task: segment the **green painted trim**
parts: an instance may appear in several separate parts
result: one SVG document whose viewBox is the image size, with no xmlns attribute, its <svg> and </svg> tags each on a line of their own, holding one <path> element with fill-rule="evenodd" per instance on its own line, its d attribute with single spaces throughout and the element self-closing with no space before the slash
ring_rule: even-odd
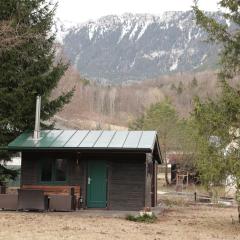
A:
<svg viewBox="0 0 240 240">
<path fill-rule="evenodd" d="M 107 206 L 107 165 L 106 161 L 90 161 L 92 160 L 88 161 L 87 176 L 87 207 L 90 208 L 106 208 Z M 89 185 L 88 183 L 88 176 L 92 179 Z"/>
</svg>

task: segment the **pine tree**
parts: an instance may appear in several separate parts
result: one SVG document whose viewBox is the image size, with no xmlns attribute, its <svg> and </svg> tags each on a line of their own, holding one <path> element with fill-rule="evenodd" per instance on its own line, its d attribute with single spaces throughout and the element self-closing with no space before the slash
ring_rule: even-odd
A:
<svg viewBox="0 0 240 240">
<path fill-rule="evenodd" d="M 60 61 L 56 63 L 54 47 L 55 35 L 51 32 L 56 6 L 50 3 L 46 0 L 0 0 L 0 25 L 6 23 L 10 24 L 10 28 L 14 29 L 16 45 L 2 45 L 0 52 L 0 146 L 4 147 L 12 140 L 25 130 L 34 128 L 35 104 L 37 94 L 42 96 L 42 101 L 41 120 L 45 122 L 50 119 L 66 104 L 70 101 L 73 91 L 64 93 L 55 99 L 51 99 L 51 92 L 57 85 L 66 70 L 68 66 Z M 0 160 L 5 161 L 10 159 L 10 155 L 4 151 L 0 151 Z M 0 168 L 0 174 L 4 174 L 5 170 L 3 163 Z M 42 124 L 43 127 L 47 125 Z"/>
<path fill-rule="evenodd" d="M 239 205 L 238 209 L 239 213 L 239 223 L 240 221 L 240 159 L 239 160 L 240 152 L 240 92 L 238 88 L 230 86 L 229 80 L 240 75 L 240 2 L 237 0 L 221 0 L 219 3 L 220 7 L 225 8 L 223 16 L 232 25 L 223 24 L 208 16 L 198 8 L 197 4 L 193 7 L 196 17 L 197 22 L 209 35 L 209 40 L 220 45 L 221 51 L 219 57 L 220 68 L 219 75 L 219 79 L 221 86 L 221 92 L 217 98 L 202 102 L 199 98 L 195 102 L 194 116 L 199 132 L 199 160 L 198 164 L 202 177 L 202 181 L 209 185 L 213 186 L 226 180 L 227 176 L 231 175 L 235 181 L 237 188 L 236 199 Z"/>
</svg>

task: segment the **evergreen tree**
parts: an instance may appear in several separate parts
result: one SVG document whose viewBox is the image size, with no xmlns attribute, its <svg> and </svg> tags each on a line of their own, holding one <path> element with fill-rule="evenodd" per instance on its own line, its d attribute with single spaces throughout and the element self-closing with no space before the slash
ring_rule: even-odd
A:
<svg viewBox="0 0 240 240">
<path fill-rule="evenodd" d="M 129 130 L 143 130 L 144 122 L 144 115 L 141 116 L 133 121 L 129 124 Z"/>
<path fill-rule="evenodd" d="M 147 109 L 145 114 L 138 118 L 129 125 L 129 130 L 156 130 L 158 133 L 160 143 L 164 159 L 165 165 L 165 175 L 166 183 L 169 184 L 167 166 L 168 165 L 166 157 L 167 157 L 167 152 L 172 151 L 177 151 L 182 153 L 186 153 L 189 157 L 188 161 L 182 163 L 188 170 L 192 170 L 195 165 L 195 156 L 194 154 L 196 146 L 196 142 L 192 140 L 195 139 L 195 131 L 194 126 L 191 121 L 180 119 L 175 109 L 168 99 L 161 102 L 151 105 L 149 109 Z"/>
<path fill-rule="evenodd" d="M 202 11 L 198 7 L 196 3 L 193 9 L 195 13 L 197 24 L 201 26 L 208 34 L 209 40 L 217 44 L 221 47 L 221 51 L 219 57 L 219 61 L 221 68 L 219 75 L 221 81 L 225 81 L 232 78 L 240 73 L 240 66 L 239 62 L 240 56 L 240 21 L 240 2 L 237 0 L 219 0 L 219 6 L 226 10 L 222 14 L 226 21 L 230 22 L 232 26 L 228 26 L 228 24 L 223 24 L 208 16 Z"/>
<path fill-rule="evenodd" d="M 182 94 L 183 90 L 183 85 L 182 81 L 180 81 L 177 88 L 177 94 L 180 95 Z"/>
<path fill-rule="evenodd" d="M 195 76 L 194 77 L 191 83 L 191 88 L 196 88 L 198 86 L 198 82 Z"/>
<path fill-rule="evenodd" d="M 221 51 L 219 57 L 220 68 L 219 76 L 219 80 L 221 84 L 221 92 L 215 100 L 210 99 L 204 103 L 198 99 L 195 102 L 194 117 L 198 128 L 199 136 L 199 157 L 198 166 L 203 180 L 207 186 L 214 186 L 226 180 L 227 176 L 231 175 L 235 181 L 237 188 L 236 198 L 238 202 L 239 220 L 240 221 L 240 145 L 240 98 L 239 89 L 229 85 L 229 79 L 239 75 L 240 69 L 240 2 L 236 0 L 220 0 L 219 5 L 224 9 L 223 17 L 232 24 L 230 27 L 226 24 L 219 23 L 214 19 L 208 16 L 198 8 L 197 4 L 193 7 L 198 24 L 208 32 L 209 36 L 209 40 L 219 44 Z"/>
<path fill-rule="evenodd" d="M 145 116 L 143 125 L 143 129 L 148 130 L 156 130 L 158 133 L 165 164 L 165 179 L 167 184 L 169 184 L 168 175 L 168 165 L 166 157 L 167 157 L 167 152 L 174 149 L 174 144 L 175 134 L 178 118 L 175 108 L 172 105 L 168 100 L 165 100 L 165 101 L 154 104 L 146 111 L 146 115 Z"/>
<path fill-rule="evenodd" d="M 176 87 L 174 83 L 172 83 L 171 86 L 171 90 L 176 90 Z"/>
<path fill-rule="evenodd" d="M 64 93 L 55 99 L 51 99 L 51 92 L 57 85 L 66 70 L 68 66 L 60 61 L 56 64 L 54 47 L 55 35 L 51 33 L 52 24 L 56 6 L 50 3 L 46 0 L 0 0 L 0 26 L 5 23 L 8 23 L 11 29 L 14 29 L 17 44 L 10 47 L 7 45 L 2 45 L 0 53 L 0 146 L 5 146 L 16 137 L 25 130 L 34 128 L 35 107 L 36 95 L 42 95 L 42 101 L 41 120 L 44 121 L 51 119 L 55 113 L 62 109 L 63 106 L 70 101 L 73 91 Z M 10 159 L 10 155 L 4 151 L 0 151 L 0 160 L 5 161 Z M 3 163 L 0 168 L 0 174 L 9 176 L 9 172 L 6 173 Z"/>
</svg>

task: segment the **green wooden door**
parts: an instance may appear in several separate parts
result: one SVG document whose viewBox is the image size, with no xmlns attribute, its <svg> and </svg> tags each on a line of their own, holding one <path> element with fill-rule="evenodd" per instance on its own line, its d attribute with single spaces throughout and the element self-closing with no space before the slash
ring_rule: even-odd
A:
<svg viewBox="0 0 240 240">
<path fill-rule="evenodd" d="M 106 162 L 104 161 L 89 161 L 88 164 L 88 169 L 87 190 L 87 207 L 90 208 L 104 208 L 106 207 L 107 199 L 106 194 L 107 196 L 107 175 Z"/>
</svg>

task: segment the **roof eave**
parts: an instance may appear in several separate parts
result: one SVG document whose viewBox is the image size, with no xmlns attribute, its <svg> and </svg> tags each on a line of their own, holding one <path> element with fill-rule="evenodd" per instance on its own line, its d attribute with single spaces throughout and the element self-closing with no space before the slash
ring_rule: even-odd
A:
<svg viewBox="0 0 240 240">
<path fill-rule="evenodd" d="M 153 148 L 152 152 L 154 155 L 154 151 L 156 148 L 158 158 L 155 160 L 160 164 L 164 163 L 163 162 L 163 158 L 161 153 L 160 146 L 157 134 L 156 135 Z"/>
<path fill-rule="evenodd" d="M 148 148 L 87 148 L 69 147 L 70 148 L 62 147 L 51 148 L 45 147 L 47 148 L 41 147 L 43 148 L 22 147 L 9 147 L 5 149 L 9 151 L 20 151 L 18 152 L 26 151 L 86 151 L 84 152 L 92 151 L 111 152 L 136 152 L 147 153 L 151 153 L 152 151 L 152 149 Z"/>
</svg>

